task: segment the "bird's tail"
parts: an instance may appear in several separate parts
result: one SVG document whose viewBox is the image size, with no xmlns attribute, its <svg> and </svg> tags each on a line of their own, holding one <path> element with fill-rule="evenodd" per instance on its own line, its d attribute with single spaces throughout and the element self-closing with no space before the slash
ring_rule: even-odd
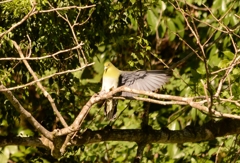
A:
<svg viewBox="0 0 240 163">
<path fill-rule="evenodd" d="M 117 100 L 109 99 L 107 100 L 106 100 L 104 108 L 106 117 L 110 120 L 115 118 L 115 115 L 117 111 L 117 106 L 118 102 Z"/>
</svg>

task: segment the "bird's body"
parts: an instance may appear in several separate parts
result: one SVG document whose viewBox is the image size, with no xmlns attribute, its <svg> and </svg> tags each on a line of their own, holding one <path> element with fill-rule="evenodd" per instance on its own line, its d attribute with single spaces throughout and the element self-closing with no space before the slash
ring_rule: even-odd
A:
<svg viewBox="0 0 240 163">
<path fill-rule="evenodd" d="M 109 92 L 111 89 L 116 88 L 118 87 L 119 79 L 119 77 L 121 73 L 122 72 L 115 67 L 109 68 L 107 67 L 109 66 L 105 66 L 108 64 L 104 64 L 104 71 L 102 85 L 102 91 Z"/>
<path fill-rule="evenodd" d="M 119 71 L 115 66 L 110 66 L 111 63 L 106 62 L 104 65 L 104 71 L 103 75 L 102 88 L 101 92 L 109 92 L 113 89 L 117 88 L 118 86 L 119 81 L 119 77 L 121 73 L 120 69 Z M 117 109 L 116 110 L 117 104 L 117 100 L 109 99 L 107 100 L 106 100 L 104 109 L 105 111 L 105 113 L 108 119 L 113 119 Z"/>
<path fill-rule="evenodd" d="M 164 84 L 169 81 L 170 76 L 164 71 L 160 70 L 151 70 L 147 71 L 143 70 L 131 71 L 122 71 L 118 69 L 110 62 L 106 62 L 104 65 L 104 70 L 103 77 L 102 88 L 101 92 L 110 92 L 111 90 L 123 85 L 133 89 L 145 91 L 154 91 L 161 87 Z M 108 99 L 105 106 L 105 112 L 108 118 L 110 119 L 114 118 L 116 111 L 117 104 L 117 100 L 109 99 Z M 122 96 L 132 97 L 137 95 L 132 93 L 126 92 L 122 92 Z"/>
</svg>

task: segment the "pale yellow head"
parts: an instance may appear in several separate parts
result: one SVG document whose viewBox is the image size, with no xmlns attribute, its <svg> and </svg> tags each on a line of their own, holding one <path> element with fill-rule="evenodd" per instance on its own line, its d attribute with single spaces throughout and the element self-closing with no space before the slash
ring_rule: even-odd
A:
<svg viewBox="0 0 240 163">
<path fill-rule="evenodd" d="M 112 63 L 108 61 L 104 63 L 104 72 L 103 77 L 107 77 L 118 78 L 120 75 L 121 71 L 112 64 Z"/>
</svg>

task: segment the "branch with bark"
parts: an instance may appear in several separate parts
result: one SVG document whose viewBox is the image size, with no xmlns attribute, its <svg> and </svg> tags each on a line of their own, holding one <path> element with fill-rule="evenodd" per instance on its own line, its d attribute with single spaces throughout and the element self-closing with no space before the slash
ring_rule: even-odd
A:
<svg viewBox="0 0 240 163">
<path fill-rule="evenodd" d="M 105 141 L 125 141 L 141 143 L 143 135 L 146 139 L 146 143 L 177 143 L 194 142 L 207 141 L 212 140 L 219 137 L 236 134 L 240 134 L 240 120 L 236 119 L 225 118 L 216 122 L 212 120 L 202 126 L 197 127 L 193 126 L 188 126 L 184 128 L 186 129 L 180 130 L 169 130 L 165 128 L 160 130 L 155 130 L 150 127 L 146 130 L 138 129 L 113 129 L 105 128 L 101 130 L 91 131 L 93 130 L 87 130 L 83 133 L 75 137 L 71 140 L 71 144 L 68 146 L 80 146 L 88 144 L 97 143 Z M 3 147 L 7 145 L 15 145 L 34 146 L 44 148 L 49 148 L 49 140 L 41 138 L 33 137 L 16 137 L 0 136 L 0 146 Z M 63 136 L 61 139 L 64 140 Z"/>
<path fill-rule="evenodd" d="M 190 142 L 194 142 L 212 139 L 218 136 L 223 136 L 227 134 L 235 134 L 239 133 L 240 117 L 236 115 L 226 114 L 221 113 L 217 111 L 211 111 L 215 116 L 225 118 L 223 117 L 234 118 L 236 119 L 228 119 L 217 122 L 210 122 L 203 126 L 199 128 L 191 127 L 187 127 L 183 130 L 177 131 L 172 131 L 167 129 L 161 130 L 154 130 L 148 127 L 147 126 L 147 120 L 144 124 L 142 129 L 132 130 L 115 130 L 107 131 L 110 129 L 105 129 L 97 132 L 93 131 L 87 131 L 83 133 L 78 134 L 73 137 L 74 133 L 78 132 L 81 128 L 82 123 L 93 105 L 98 102 L 112 97 L 116 93 L 121 91 L 134 93 L 146 95 L 157 99 L 161 99 L 180 102 L 184 105 L 188 105 L 196 108 L 207 113 L 208 109 L 202 101 L 193 101 L 197 98 L 190 98 L 158 94 L 151 92 L 147 92 L 143 91 L 135 90 L 125 87 L 120 87 L 110 92 L 100 95 L 93 95 L 90 99 L 82 109 L 79 114 L 76 118 L 74 122 L 69 126 L 61 129 L 56 129 L 52 132 L 46 130 L 42 125 L 38 123 L 32 115 L 23 108 L 19 102 L 13 95 L 10 91 L 4 91 L 2 92 L 8 99 L 19 113 L 26 117 L 27 120 L 46 138 L 42 138 L 47 142 L 48 146 L 51 150 L 53 155 L 57 157 L 64 152 L 66 147 L 70 145 L 78 145 L 81 139 L 83 142 L 94 143 L 102 141 L 118 140 L 127 141 L 133 141 L 137 143 L 142 146 L 142 136 L 145 135 L 143 140 L 149 140 L 143 143 L 146 144 L 150 142 L 163 143 L 178 143 L 190 141 Z M 157 100 L 148 99 L 147 102 L 154 102 Z M 5 89 L 5 87 L 1 85 L 0 89 Z M 141 98 L 133 97 L 137 100 L 141 100 Z M 122 136 L 123 131 L 125 133 L 126 137 Z M 118 134 L 121 134 L 121 139 L 120 139 Z M 72 142 L 76 142 L 77 138 L 77 144 Z M 163 103 L 168 101 L 162 101 Z M 85 138 L 89 140 L 83 139 Z"/>
</svg>

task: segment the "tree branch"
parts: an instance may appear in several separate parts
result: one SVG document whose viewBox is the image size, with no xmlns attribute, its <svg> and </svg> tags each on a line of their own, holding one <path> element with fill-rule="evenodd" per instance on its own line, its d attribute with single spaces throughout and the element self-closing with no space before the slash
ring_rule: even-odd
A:
<svg viewBox="0 0 240 163">
<path fill-rule="evenodd" d="M 24 109 L 22 105 L 20 103 L 15 97 L 12 93 L 11 91 L 5 91 L 3 92 L 2 92 L 7 98 L 15 108 L 22 116 L 23 114 L 23 117 L 27 119 L 30 124 L 32 124 L 33 127 L 47 138 L 51 140 L 53 139 L 53 135 L 40 124 L 28 111 Z M 0 89 L 5 89 L 5 86 L 1 85 L 0 84 Z"/>
<path fill-rule="evenodd" d="M 102 100 L 103 100 L 107 99 L 111 97 L 115 94 L 122 91 L 127 92 L 138 94 L 146 95 L 157 99 L 162 99 L 174 101 L 183 102 L 187 103 L 188 105 L 206 113 L 209 113 L 209 109 L 205 106 L 203 105 L 206 100 L 203 100 L 203 102 L 198 102 L 192 101 L 196 98 L 190 97 L 184 97 L 167 95 L 159 94 L 151 92 L 135 90 L 127 87 L 122 86 L 110 92 L 106 93 L 103 94 L 99 96 L 94 94 L 81 110 L 79 114 L 74 121 L 71 126 L 58 130 L 55 131 L 55 134 L 59 136 L 68 134 L 72 132 L 79 131 L 80 128 L 83 121 L 87 115 L 90 110 L 92 105 Z M 212 115 L 216 117 L 239 119 L 240 119 L 240 116 L 231 114 L 223 113 L 219 112 L 215 110 L 211 110 L 211 115 Z"/>
<path fill-rule="evenodd" d="M 10 32 L 18 26 L 20 25 L 29 18 L 34 11 L 35 11 L 36 7 L 37 6 L 33 6 L 29 13 L 25 16 L 24 17 L 23 19 L 16 23 L 12 25 L 13 26 L 6 31 L 0 34 L 0 41 L 1 39 L 4 35 L 5 35 Z"/>
<path fill-rule="evenodd" d="M 72 145 L 81 145 L 86 144 L 95 143 L 103 141 L 123 141 L 140 142 L 142 137 L 145 135 L 146 137 L 146 143 L 176 143 L 195 142 L 211 140 L 215 139 L 216 137 L 220 137 L 228 135 L 240 134 L 240 120 L 227 118 L 219 121 L 210 121 L 202 126 L 200 127 L 188 126 L 184 128 L 186 129 L 180 130 L 157 130 L 149 129 L 147 134 L 143 130 L 137 129 L 111 129 L 113 130 L 106 129 L 95 131 L 87 130 L 81 135 L 81 139 L 76 137 L 74 140 L 76 142 Z"/>
<path fill-rule="evenodd" d="M 30 146 L 35 147 L 33 146 L 44 148 L 46 148 L 46 146 L 42 143 L 41 138 L 33 137 L 20 137 L 0 136 L 0 147 L 4 147 L 10 145 L 17 145 Z"/>
<path fill-rule="evenodd" d="M 55 56 L 59 54 L 68 52 L 74 50 L 78 49 L 79 48 L 83 45 L 85 44 L 82 42 L 81 43 L 71 48 L 58 51 L 58 52 L 48 55 L 47 55 L 40 57 L 26 57 L 22 58 L 20 57 L 21 58 L 17 57 L 12 57 L 0 58 L 0 61 L 9 60 L 13 61 L 17 60 L 21 61 L 19 60 L 41 60 L 53 57 L 55 58 Z"/>
<path fill-rule="evenodd" d="M 182 130 L 170 130 L 166 129 L 162 130 L 157 130 L 149 129 L 147 135 L 146 132 L 140 129 L 112 129 L 106 128 L 102 130 L 93 131 L 91 130 L 87 130 L 80 136 L 73 138 L 71 146 L 80 146 L 88 144 L 97 143 L 105 141 L 121 141 L 136 142 L 140 142 L 143 136 L 146 136 L 146 143 L 177 143 L 194 142 L 207 141 L 212 140 L 219 137 L 236 134 L 240 134 L 240 120 L 227 118 L 217 121 L 210 121 L 202 126 L 201 127 L 187 126 Z M 8 145 L 18 145 L 33 146 L 42 147 L 46 148 L 45 142 L 44 144 L 41 138 L 27 137 L 11 137 L 5 136 L 7 137 L 0 137 L 0 147 Z"/>
<path fill-rule="evenodd" d="M 58 110 L 54 101 L 50 94 L 47 92 L 40 82 L 37 82 L 37 86 L 40 88 L 44 95 L 49 101 L 51 105 L 54 112 L 57 116 L 64 127 L 68 127 L 68 126 L 61 114 Z M 23 60 L 23 62 L 28 70 L 32 76 L 33 76 L 34 80 L 38 80 L 38 78 L 34 71 L 33 71 L 31 67 L 27 61 L 28 60 Z M 25 58 L 24 57 L 23 53 L 20 47 L 16 42 L 12 40 L 13 44 L 18 52 L 21 58 Z"/>
<path fill-rule="evenodd" d="M 63 71 L 62 72 L 58 72 L 47 76 L 45 77 L 40 78 L 37 80 L 35 80 L 26 84 L 18 86 L 7 88 L 0 90 L 0 92 L 2 91 L 6 91 L 18 89 L 26 87 L 32 85 L 36 83 L 50 78 L 55 76 L 64 74 L 78 71 L 82 70 L 87 67 L 90 66 L 91 66 L 95 63 L 93 62 L 94 63 L 90 63 L 82 67 L 76 69 Z"/>
</svg>

